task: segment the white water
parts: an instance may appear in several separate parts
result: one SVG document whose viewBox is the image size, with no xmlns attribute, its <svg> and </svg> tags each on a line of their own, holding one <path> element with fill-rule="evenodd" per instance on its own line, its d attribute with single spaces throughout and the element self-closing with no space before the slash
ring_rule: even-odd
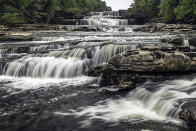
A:
<svg viewBox="0 0 196 131">
<path fill-rule="evenodd" d="M 190 45 L 189 44 L 189 40 L 188 39 L 184 39 L 183 44 L 183 46 L 189 47 Z"/>
<path fill-rule="evenodd" d="M 104 17 L 120 17 L 119 12 L 120 11 L 105 11 L 103 12 L 90 12 L 89 15 L 92 16 L 98 15 Z"/>
<path fill-rule="evenodd" d="M 25 58 L 26 57 L 19 59 L 7 64 L 4 69 L 4 73 L 5 75 L 18 77 L 19 76 L 24 76 L 36 78 L 57 78 L 74 77 L 79 76 L 83 74 L 87 71 L 88 67 L 88 60 L 81 60 L 73 58 L 63 59 L 64 58 L 45 57 L 33 57 Z"/>
<path fill-rule="evenodd" d="M 75 48 L 75 49 L 60 51 L 55 51 L 51 52 L 48 54 L 45 55 L 48 56 L 61 57 L 65 58 L 70 57 L 81 59 L 87 58 L 87 55 L 85 49 L 79 48 Z"/>
<path fill-rule="evenodd" d="M 103 120 L 107 123 L 117 123 L 122 121 L 134 123 L 151 120 L 161 122 L 173 122 L 177 124 L 182 124 L 182 121 L 178 119 L 178 114 L 180 111 L 180 105 L 184 104 L 179 102 L 179 100 L 194 98 L 196 97 L 196 79 L 189 80 L 179 79 L 180 80 L 164 81 L 166 82 L 156 83 L 148 82 L 142 86 L 130 92 L 125 98 L 115 99 L 109 99 L 105 101 L 101 101 L 93 106 L 83 107 L 77 110 L 73 110 L 69 112 L 65 113 L 59 112 L 55 112 L 55 114 L 60 115 L 73 115 L 77 117 L 86 116 L 85 120 L 80 123 L 84 125 L 82 126 L 87 126 L 91 124 L 92 120 L 99 119 Z"/>
<path fill-rule="evenodd" d="M 1 56 L 9 54 L 15 54 L 17 52 L 17 48 L 14 48 L 10 49 L 0 49 L 0 54 Z"/>
<path fill-rule="evenodd" d="M 69 49 L 71 50 L 54 51 L 44 54 L 39 54 L 31 55 L 28 57 L 24 57 L 22 58 L 6 64 L 4 68 L 3 74 L 5 75 L 19 77 L 24 76 L 36 78 L 66 78 L 79 76 L 84 75 L 84 74 L 90 67 L 107 62 L 111 57 L 124 52 L 128 50 L 135 49 L 136 47 L 128 45 L 118 45 L 108 44 L 110 45 L 98 46 L 93 47 L 91 48 L 89 53 L 88 49 L 79 48 Z M 40 46 L 37 48 L 31 48 L 31 51 L 34 52 L 38 51 L 42 51 L 53 48 L 58 48 L 58 45 L 57 47 L 53 47 L 53 45 L 49 46 Z M 92 58 L 88 59 L 87 55 L 89 54 Z"/>
<path fill-rule="evenodd" d="M 59 84 L 63 84 L 65 86 L 60 86 L 60 87 L 64 88 L 62 87 L 76 86 L 90 83 L 97 80 L 95 78 L 84 76 L 74 78 L 70 78 L 56 79 L 50 78 L 42 79 L 38 78 L 22 77 L 18 77 L 2 76 L 4 75 L 0 76 L 0 81 L 1 83 L 5 83 L 4 86 L 4 88 L 8 89 L 11 88 L 23 90 L 38 89 L 42 87 L 46 88 L 51 86 L 51 85 L 55 86 L 54 85 L 58 86 Z"/>
<path fill-rule="evenodd" d="M 135 49 L 137 48 L 135 47 L 134 49 L 134 46 L 126 45 L 118 45 L 108 44 L 110 45 L 106 45 L 101 47 L 100 46 L 96 48 L 96 51 L 94 57 L 94 65 L 97 65 L 103 63 L 108 62 L 108 61 L 111 57 L 116 55 L 119 54 L 120 54 L 128 50 Z"/>
<path fill-rule="evenodd" d="M 65 41 L 65 38 L 63 37 L 36 37 L 35 36 L 34 41 L 40 41 L 38 42 L 42 41 L 49 42 L 47 41 L 54 42 L 61 41 Z"/>
<path fill-rule="evenodd" d="M 126 19 L 120 19 L 119 12 L 117 11 L 109 11 L 105 12 L 94 12 L 90 13 L 91 16 L 86 17 L 78 22 L 77 25 L 81 25 L 96 26 L 127 26 L 128 24 L 128 20 Z"/>
<path fill-rule="evenodd" d="M 30 52 L 35 53 L 43 52 L 46 51 L 50 51 L 56 49 L 64 48 L 64 46 L 63 45 L 55 44 L 51 44 L 47 45 L 43 45 L 32 47 L 30 47 Z"/>
<path fill-rule="evenodd" d="M 82 19 L 80 23 L 77 24 L 82 25 L 97 26 L 115 26 L 128 25 L 128 20 L 120 19 L 114 19 L 102 18 L 96 17 L 93 17 L 89 18 L 84 18 L 83 21 Z"/>
</svg>

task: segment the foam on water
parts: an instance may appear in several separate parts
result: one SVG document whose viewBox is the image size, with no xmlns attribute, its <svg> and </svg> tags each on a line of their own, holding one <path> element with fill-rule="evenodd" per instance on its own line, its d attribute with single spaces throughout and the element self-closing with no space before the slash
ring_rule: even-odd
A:
<svg viewBox="0 0 196 131">
<path fill-rule="evenodd" d="M 0 82 L 3 83 L 4 83 L 5 88 L 13 88 L 22 90 L 37 89 L 43 87 L 48 87 L 52 85 L 56 85 L 62 84 L 66 86 L 76 86 L 90 83 L 97 80 L 95 78 L 84 76 L 73 78 L 55 79 L 48 78 L 46 79 L 35 78 L 25 77 L 19 77 L 3 76 L 4 75 L 0 76 Z"/>
<path fill-rule="evenodd" d="M 45 42 L 49 41 L 52 42 L 50 41 L 55 41 L 53 42 L 57 41 L 55 42 L 60 41 L 65 41 L 65 38 L 63 37 L 36 37 L 35 36 L 34 41 L 47 41 Z"/>
<path fill-rule="evenodd" d="M 77 110 L 73 110 L 64 114 L 61 112 L 55 112 L 56 114 L 61 115 L 73 115 L 79 117 L 86 116 L 84 121 L 80 122 L 83 126 L 87 126 L 91 124 L 92 120 L 96 119 L 100 119 L 106 122 L 112 123 L 118 123 L 124 121 L 133 123 L 148 120 L 156 121 L 161 122 L 172 122 L 177 124 L 181 124 L 183 122 L 178 118 L 178 114 L 181 110 L 181 106 L 183 103 L 179 101 L 194 98 L 196 98 L 196 79 L 188 80 L 180 79 L 178 80 L 166 81 L 159 83 L 148 82 L 132 91 L 125 98 L 115 99 L 109 99 L 105 101 L 102 101 L 93 106 L 82 107 Z"/>
</svg>

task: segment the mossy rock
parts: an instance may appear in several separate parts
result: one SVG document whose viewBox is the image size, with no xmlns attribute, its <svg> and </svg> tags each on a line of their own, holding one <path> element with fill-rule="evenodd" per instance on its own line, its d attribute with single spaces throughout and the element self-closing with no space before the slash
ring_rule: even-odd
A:
<svg viewBox="0 0 196 131">
<path fill-rule="evenodd" d="M 4 35 L 0 37 L 0 41 L 31 41 L 35 38 L 32 36 L 26 36 L 28 37 L 24 36 L 10 36 Z"/>
</svg>

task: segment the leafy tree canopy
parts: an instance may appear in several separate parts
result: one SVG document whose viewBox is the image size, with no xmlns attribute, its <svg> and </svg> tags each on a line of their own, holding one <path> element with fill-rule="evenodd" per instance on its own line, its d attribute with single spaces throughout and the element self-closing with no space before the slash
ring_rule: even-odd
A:
<svg viewBox="0 0 196 131">
<path fill-rule="evenodd" d="M 0 23 L 2 24 L 6 24 L 10 25 L 14 24 L 31 23 L 48 23 L 52 21 L 55 17 L 56 16 L 65 18 L 76 17 L 80 17 L 82 16 L 84 12 L 95 11 L 107 11 L 112 9 L 106 5 L 106 3 L 100 0 L 0 0 Z"/>
<path fill-rule="evenodd" d="M 140 13 L 146 15 L 151 18 L 154 17 L 160 17 L 162 18 L 164 22 L 170 23 L 174 22 L 193 23 L 195 23 L 196 21 L 196 0 L 134 0 L 134 2 L 128 12 L 128 15 L 132 15 L 134 13 Z"/>
</svg>

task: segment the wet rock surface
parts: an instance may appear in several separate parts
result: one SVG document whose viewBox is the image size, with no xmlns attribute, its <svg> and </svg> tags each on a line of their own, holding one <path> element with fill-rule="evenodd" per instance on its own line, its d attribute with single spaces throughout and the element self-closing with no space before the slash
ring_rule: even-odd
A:
<svg viewBox="0 0 196 131">
<path fill-rule="evenodd" d="M 185 102 L 182 106 L 182 110 L 183 111 L 179 112 L 179 118 L 183 120 L 187 123 L 187 125 L 191 131 L 195 131 L 196 129 L 196 102 L 193 98 L 193 100 L 189 100 Z"/>
<path fill-rule="evenodd" d="M 106 65 L 96 67 L 89 70 L 86 74 L 90 76 L 98 76 L 102 75 L 102 77 L 108 81 L 111 84 L 117 85 L 123 88 L 134 88 L 138 83 L 142 83 L 149 79 L 154 80 L 160 80 L 161 78 L 168 77 L 172 75 L 178 75 L 183 74 L 192 73 L 196 72 L 196 61 L 191 57 L 190 53 L 185 53 L 177 51 L 173 51 L 172 47 L 170 52 L 168 48 L 168 52 L 161 51 L 161 49 L 155 50 L 157 49 L 147 50 L 141 50 L 129 51 L 123 54 L 112 57 Z"/>
<path fill-rule="evenodd" d="M 146 24 L 145 25 L 145 26 L 139 29 L 140 31 L 155 32 L 172 32 L 181 33 L 194 32 L 196 30 L 196 26 L 194 25 L 178 24 L 172 24 L 156 23 L 148 23 Z"/>
<path fill-rule="evenodd" d="M 32 34 L 23 32 L 20 32 L 16 33 L 7 33 L 1 36 L 0 37 L 0 41 L 5 41 L 3 42 L 8 41 L 16 41 L 14 42 L 19 41 L 32 41 L 34 37 L 33 36 Z"/>
<path fill-rule="evenodd" d="M 72 130 L 85 131 L 108 130 L 115 131 L 124 130 L 139 131 L 143 129 L 148 129 L 160 131 L 186 131 L 186 129 L 182 127 L 173 125 L 172 123 L 160 123 L 151 121 L 147 121 L 134 124 L 127 122 L 121 122 L 120 125 L 112 123 L 106 123 L 103 121 L 98 119 L 94 119 L 91 125 L 87 127 L 83 127 L 81 121 L 88 118 L 84 116 L 80 118 L 74 116 L 61 114 L 56 112 L 68 112 L 71 110 L 76 109 L 82 106 L 91 106 L 95 103 L 110 98 L 117 99 L 124 96 L 121 94 L 113 94 L 98 90 L 86 85 L 78 86 L 71 86 L 67 87 L 62 84 L 58 86 L 51 86 L 47 88 L 44 87 L 36 90 L 31 90 L 23 91 L 14 89 L 8 92 L 4 87 L 7 83 L 4 83 L 4 86 L 2 83 L 0 89 L 1 100 L 0 107 L 1 107 L 0 114 L 0 130 L 7 131 L 33 131 L 46 130 L 51 131 L 58 130 L 63 131 Z M 19 92 L 13 94 L 10 92 Z M 159 126 L 159 129 L 156 127 Z"/>
</svg>

